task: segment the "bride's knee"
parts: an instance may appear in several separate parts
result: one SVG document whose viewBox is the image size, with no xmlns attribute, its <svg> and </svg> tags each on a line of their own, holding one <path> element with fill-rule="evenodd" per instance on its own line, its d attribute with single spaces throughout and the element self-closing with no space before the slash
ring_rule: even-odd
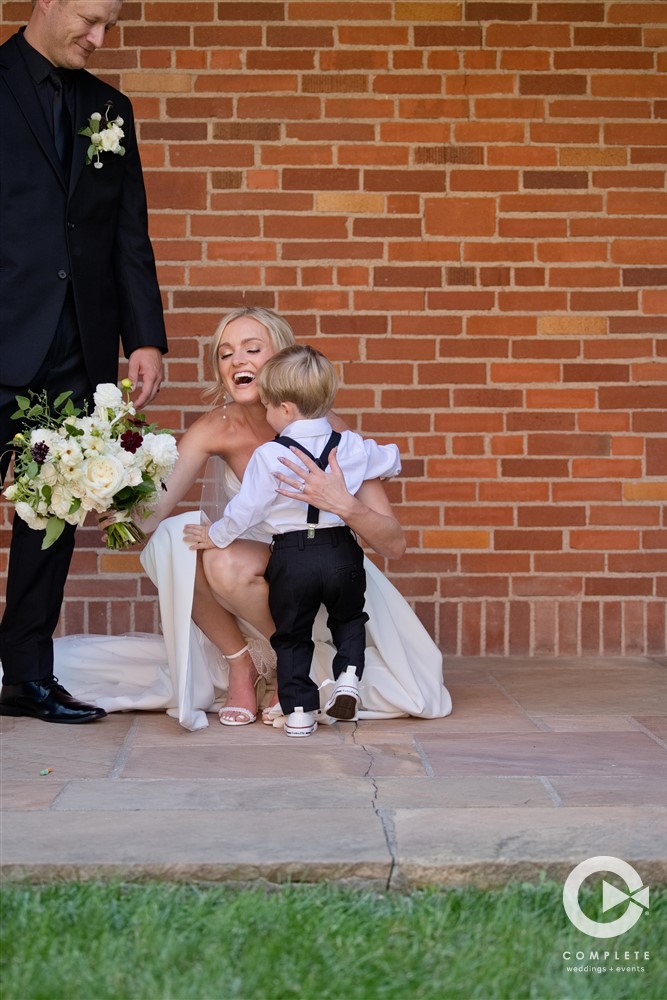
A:
<svg viewBox="0 0 667 1000">
<path fill-rule="evenodd" d="M 202 566 L 207 583 L 213 591 L 222 596 L 228 593 L 233 593 L 253 582 L 256 576 L 255 571 L 246 558 L 235 552 L 233 545 L 225 549 L 207 550 L 203 553 Z"/>
</svg>

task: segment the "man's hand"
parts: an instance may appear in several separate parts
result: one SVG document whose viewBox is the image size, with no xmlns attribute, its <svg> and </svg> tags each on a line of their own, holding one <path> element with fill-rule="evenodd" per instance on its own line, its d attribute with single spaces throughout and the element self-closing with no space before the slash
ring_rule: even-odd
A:
<svg viewBox="0 0 667 1000">
<path fill-rule="evenodd" d="M 158 392 L 163 378 L 163 361 L 161 351 L 155 347 L 142 347 L 133 351 L 129 358 L 128 376 L 135 386 L 140 386 L 140 392 L 133 401 L 137 410 L 150 403 Z"/>
</svg>

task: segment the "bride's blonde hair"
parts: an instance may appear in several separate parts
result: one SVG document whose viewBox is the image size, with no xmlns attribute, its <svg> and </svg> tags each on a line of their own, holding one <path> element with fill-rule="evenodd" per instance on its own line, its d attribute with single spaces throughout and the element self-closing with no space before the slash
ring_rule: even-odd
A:
<svg viewBox="0 0 667 1000">
<path fill-rule="evenodd" d="M 214 383 L 205 389 L 204 396 L 211 400 L 213 406 L 226 402 L 227 396 L 225 386 L 219 371 L 218 358 L 218 350 L 227 326 L 233 321 L 240 318 L 247 317 L 254 319 L 267 329 L 275 352 L 295 344 L 295 337 L 290 325 L 283 317 L 268 308 L 260 307 L 237 307 L 226 314 L 218 325 L 210 347 L 210 358 L 214 375 Z"/>
</svg>

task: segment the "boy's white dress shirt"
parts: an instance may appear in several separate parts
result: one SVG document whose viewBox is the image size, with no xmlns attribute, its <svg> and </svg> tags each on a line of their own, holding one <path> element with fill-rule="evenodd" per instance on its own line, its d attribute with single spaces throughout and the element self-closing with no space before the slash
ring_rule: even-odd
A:
<svg viewBox="0 0 667 1000">
<path fill-rule="evenodd" d="M 266 541 L 270 542 L 273 535 L 304 529 L 307 525 L 307 501 L 290 499 L 277 493 L 276 488 L 280 485 L 273 472 L 289 472 L 278 459 L 285 456 L 298 463 L 298 453 L 286 449 L 284 445 L 271 441 L 257 448 L 246 468 L 239 493 L 228 502 L 222 518 L 209 526 L 209 536 L 216 546 L 224 548 L 252 527 L 259 527 L 266 535 Z M 390 477 L 399 474 L 402 466 L 396 444 L 381 445 L 352 431 L 343 431 L 337 448 L 336 456 L 349 492 L 355 495 L 365 480 Z M 332 429 L 327 417 L 313 419 L 302 419 L 294 421 L 281 432 L 281 436 L 288 436 L 301 443 L 317 459 L 329 440 Z M 337 515 L 321 510 L 317 528 L 340 526 L 344 523 Z"/>
</svg>

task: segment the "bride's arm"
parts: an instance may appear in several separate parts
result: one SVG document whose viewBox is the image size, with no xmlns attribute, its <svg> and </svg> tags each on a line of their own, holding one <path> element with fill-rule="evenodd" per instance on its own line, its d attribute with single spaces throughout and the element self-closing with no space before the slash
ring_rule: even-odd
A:
<svg viewBox="0 0 667 1000">
<path fill-rule="evenodd" d="M 299 482 L 307 482 L 307 500 L 319 508 L 338 515 L 370 547 L 381 556 L 391 559 L 399 558 L 405 553 L 406 543 L 403 529 L 393 513 L 381 481 L 377 479 L 365 481 L 355 496 L 349 492 L 336 458 L 335 448 L 329 458 L 330 473 L 326 473 L 299 450 L 299 463 L 286 458 L 279 459 L 284 465 L 297 475 Z M 289 488 L 295 484 L 294 476 L 275 474 L 284 486 L 278 490 L 282 495 L 303 500 L 304 494 Z M 303 477 L 303 464 L 309 468 L 309 473 Z"/>
<path fill-rule="evenodd" d="M 206 462 L 211 455 L 211 444 L 212 430 L 210 424 L 210 415 L 207 414 L 197 420 L 185 433 L 178 442 L 178 458 L 175 466 L 165 485 L 166 489 L 161 491 L 157 505 L 146 519 L 140 522 L 141 529 L 147 533 L 152 533 L 162 520 L 169 516 L 177 505 L 187 494 L 199 476 Z"/>
</svg>

